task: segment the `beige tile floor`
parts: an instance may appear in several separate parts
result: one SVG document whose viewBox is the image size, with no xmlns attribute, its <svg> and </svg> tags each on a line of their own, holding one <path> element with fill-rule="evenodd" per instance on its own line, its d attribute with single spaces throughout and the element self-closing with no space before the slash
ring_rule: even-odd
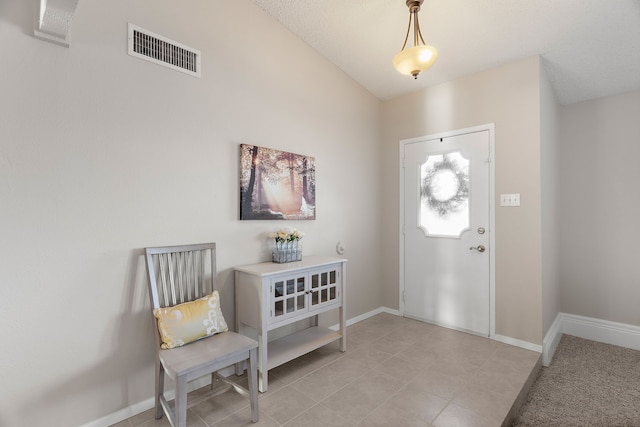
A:
<svg viewBox="0 0 640 427">
<path fill-rule="evenodd" d="M 389 314 L 383 313 L 348 327 L 348 350 L 344 353 L 339 352 L 337 345 L 332 344 L 269 371 L 269 391 L 260 395 L 260 422 L 251 424 L 248 402 L 232 391 L 213 399 L 199 403 L 188 410 L 188 427 L 274 426 L 295 427 L 348 427 L 353 426 L 374 427 L 431 426 L 488 427 L 509 425 L 517 405 L 524 397 L 539 367 L 540 354 L 480 337 Z M 151 427 L 170 426 L 165 417 L 156 421 L 150 410 L 118 423 L 116 427 Z"/>
</svg>

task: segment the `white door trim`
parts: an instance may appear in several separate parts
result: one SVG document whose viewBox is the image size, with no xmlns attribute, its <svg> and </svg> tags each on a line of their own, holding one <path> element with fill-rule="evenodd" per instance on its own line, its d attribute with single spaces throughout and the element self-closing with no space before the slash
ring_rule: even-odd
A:
<svg viewBox="0 0 640 427">
<path fill-rule="evenodd" d="M 489 273 L 490 295 L 490 318 L 489 333 L 490 338 L 495 339 L 495 217 L 495 123 L 490 123 L 473 127 L 430 135 L 401 140 L 399 146 L 399 173 L 400 177 L 399 184 L 400 202 L 399 211 L 399 308 L 400 315 L 404 316 L 405 312 L 404 294 L 405 290 L 404 264 L 405 258 L 404 249 L 405 239 L 404 228 L 405 208 L 404 186 L 405 188 L 404 175 L 404 167 L 403 162 L 405 145 L 426 140 L 445 138 L 482 131 L 489 131 L 489 150 L 490 154 L 489 175 L 489 207 L 490 211 L 489 215 L 490 239 L 489 251 L 490 259 Z"/>
</svg>

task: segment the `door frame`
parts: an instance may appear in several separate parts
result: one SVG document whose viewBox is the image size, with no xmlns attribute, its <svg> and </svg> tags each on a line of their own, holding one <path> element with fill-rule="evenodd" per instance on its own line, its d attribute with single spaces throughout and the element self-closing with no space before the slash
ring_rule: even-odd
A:
<svg viewBox="0 0 640 427">
<path fill-rule="evenodd" d="M 399 147 L 399 204 L 399 290 L 399 309 L 400 315 L 405 316 L 405 304 L 404 300 L 405 286 L 405 235 L 404 231 L 405 205 L 405 171 L 403 161 L 405 148 L 408 144 L 435 139 L 445 138 L 483 131 L 488 131 L 489 135 L 489 230 L 489 284 L 489 316 L 489 338 L 495 338 L 495 245 L 495 199 L 495 123 L 491 123 L 477 126 L 435 134 L 400 140 Z"/>
</svg>

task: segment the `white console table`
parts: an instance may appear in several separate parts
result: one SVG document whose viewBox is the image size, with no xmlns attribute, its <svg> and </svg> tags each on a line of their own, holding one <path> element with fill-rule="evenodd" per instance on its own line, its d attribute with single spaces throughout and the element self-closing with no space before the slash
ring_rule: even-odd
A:
<svg viewBox="0 0 640 427">
<path fill-rule="evenodd" d="M 236 331 L 259 340 L 258 352 L 259 390 L 264 393 L 268 388 L 268 370 L 334 341 L 340 340 L 340 351 L 346 351 L 346 259 L 321 256 L 307 256 L 301 261 L 281 264 L 269 262 L 235 267 Z M 311 317 L 310 327 L 275 340 L 269 341 L 268 332 L 277 328 Z M 321 313 L 335 309 L 339 310 L 339 331 L 319 327 L 317 316 Z"/>
</svg>

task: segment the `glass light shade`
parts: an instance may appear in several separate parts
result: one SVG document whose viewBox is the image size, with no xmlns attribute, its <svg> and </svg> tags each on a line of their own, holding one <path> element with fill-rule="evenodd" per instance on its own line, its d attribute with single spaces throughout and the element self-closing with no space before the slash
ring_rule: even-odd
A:
<svg viewBox="0 0 640 427">
<path fill-rule="evenodd" d="M 434 64 L 437 58 L 438 52 L 435 47 L 424 45 L 419 45 L 410 48 L 406 48 L 393 57 L 393 62 L 394 66 L 400 74 L 411 75 L 417 78 L 419 73 L 428 69 Z"/>
</svg>

